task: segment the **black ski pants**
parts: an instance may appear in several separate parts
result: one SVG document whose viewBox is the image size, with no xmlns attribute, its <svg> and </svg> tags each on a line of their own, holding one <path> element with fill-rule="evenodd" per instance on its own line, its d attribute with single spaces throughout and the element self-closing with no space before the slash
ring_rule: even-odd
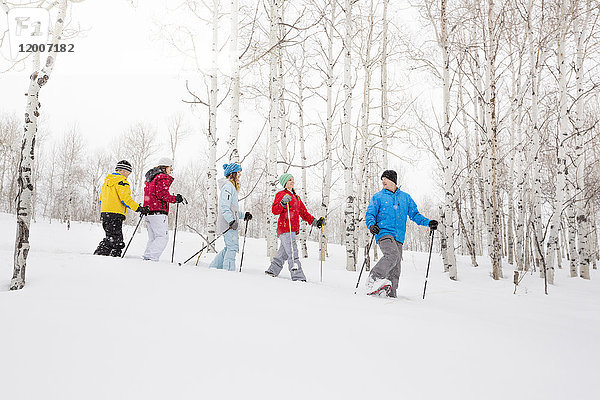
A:
<svg viewBox="0 0 600 400">
<path fill-rule="evenodd" d="M 123 239 L 122 226 L 125 216 L 121 214 L 104 212 L 101 215 L 102 225 L 106 236 L 99 244 L 94 253 L 96 255 L 102 255 L 107 256 L 120 257 L 122 250 L 125 246 L 124 240 Z"/>
</svg>

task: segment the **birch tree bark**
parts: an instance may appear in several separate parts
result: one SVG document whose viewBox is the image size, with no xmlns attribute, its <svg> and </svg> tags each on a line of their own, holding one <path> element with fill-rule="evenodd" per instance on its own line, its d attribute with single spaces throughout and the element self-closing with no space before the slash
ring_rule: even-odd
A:
<svg viewBox="0 0 600 400">
<path fill-rule="evenodd" d="M 590 279 L 590 264 L 589 237 L 591 232 L 588 211 L 585 205 L 586 196 L 585 195 L 585 135 L 583 127 L 584 99 L 583 81 L 585 52 L 584 51 L 584 40 L 587 35 L 587 31 L 591 10 L 591 0 L 586 0 L 586 4 L 585 9 L 581 10 L 580 7 L 581 0 L 576 1 L 576 13 L 577 17 L 574 21 L 574 29 L 576 37 L 576 58 L 575 62 L 576 100 L 574 121 L 575 139 L 575 152 L 576 186 L 575 191 L 577 232 L 578 240 L 578 250 L 579 276 L 584 279 Z M 573 272 L 578 272 L 571 270 L 571 276 L 573 276 Z"/>
<path fill-rule="evenodd" d="M 304 201 L 307 201 L 307 160 L 305 148 L 305 134 L 304 130 L 305 126 L 304 117 L 304 92 L 305 88 L 304 77 L 305 63 L 307 55 L 305 47 L 307 43 L 303 40 L 300 44 L 301 51 L 300 62 L 300 66 L 296 65 L 296 60 L 293 61 L 296 68 L 297 78 L 297 87 L 298 91 L 297 96 L 298 118 L 298 139 L 300 148 L 301 170 L 301 196 Z M 302 257 L 308 258 L 307 240 L 308 234 L 306 224 L 300 224 L 300 231 L 299 238 Z"/>
<path fill-rule="evenodd" d="M 454 222 L 453 218 L 454 198 L 454 193 L 453 176 L 454 172 L 453 151 L 453 140 L 450 127 L 450 53 L 448 35 L 448 25 L 446 8 L 447 0 L 441 0 L 440 31 L 441 31 L 439 42 L 442 52 L 443 62 L 443 99 L 444 121 L 442 136 L 442 143 L 444 150 L 444 189 L 445 193 L 444 216 L 443 222 L 445 226 L 444 233 L 446 237 L 446 257 L 444 258 L 445 270 L 448 270 L 450 279 L 457 280 L 457 271 L 454 246 Z"/>
<path fill-rule="evenodd" d="M 29 232 L 32 215 L 31 211 L 34 188 L 32 179 L 35 154 L 35 147 L 40 105 L 39 96 L 41 89 L 49 80 L 56 61 L 57 53 L 50 50 L 43 67 L 39 71 L 39 55 L 34 62 L 34 69 L 30 77 L 29 87 L 27 93 L 27 101 L 24 124 L 24 133 L 18 170 L 17 215 L 17 226 L 14 256 L 14 268 L 9 290 L 21 290 L 25 284 L 27 257 L 30 249 Z M 67 0 L 61 0 L 58 6 L 58 13 L 51 38 L 52 42 L 51 50 L 57 48 L 62 36 L 67 9 Z"/>
<path fill-rule="evenodd" d="M 388 26 L 388 18 L 387 14 L 388 10 L 389 0 L 383 0 L 383 13 L 382 17 L 383 25 L 382 31 L 381 70 L 381 126 L 382 168 L 386 171 L 388 168 L 388 135 L 389 113 L 388 90 Z"/>
<path fill-rule="evenodd" d="M 534 10 L 534 0 L 529 0 L 527 8 L 527 34 L 529 46 L 529 64 L 530 68 L 529 75 L 529 84 L 531 92 L 531 103 L 530 110 L 532 142 L 530 158 L 534 161 L 531 170 L 532 187 L 531 206 L 532 222 L 534 226 L 535 234 L 531 234 L 532 237 L 543 238 L 542 226 L 541 201 L 541 177 L 540 148 L 539 111 L 538 99 L 539 87 L 539 60 L 543 57 L 542 50 L 535 41 L 533 32 L 535 21 L 533 14 Z M 542 254 L 539 253 L 538 246 L 532 246 L 532 250 L 535 255 L 535 266 L 542 271 L 541 264 Z"/>
<path fill-rule="evenodd" d="M 334 76 L 334 66 L 336 62 L 333 51 L 333 37 L 335 30 L 337 1 L 330 2 L 331 12 L 330 18 L 325 28 L 327 36 L 327 69 L 326 84 L 327 88 L 326 95 L 326 107 L 327 113 L 326 117 L 325 138 L 325 164 L 323 175 L 322 201 L 321 206 L 323 216 L 328 218 L 332 176 L 332 151 L 333 129 L 334 111 L 335 113 L 333 92 Z M 324 236 L 322 239 L 322 245 L 320 249 L 320 260 L 324 261 L 327 253 L 327 233 L 329 230 L 326 225 L 324 228 Z"/>
<path fill-rule="evenodd" d="M 556 193 L 553 205 L 553 212 L 550 224 L 550 232 L 547 246 L 546 267 L 548 284 L 554 284 L 554 271 L 557 258 L 557 254 L 560 250 L 559 246 L 559 230 L 562 213 L 566 197 L 566 174 L 567 174 L 565 149 L 569 133 L 568 130 L 567 99 L 567 87 L 565 45 L 569 21 L 566 8 L 565 0 L 558 0 L 558 20 L 559 25 L 557 63 L 558 63 L 558 98 L 559 116 L 558 151 L 557 162 L 558 168 L 556 182 Z"/>
<path fill-rule="evenodd" d="M 238 50 L 238 38 L 239 24 L 238 20 L 239 8 L 238 0 L 231 0 L 230 19 L 230 38 L 229 46 L 231 69 L 231 84 L 230 105 L 231 109 L 230 114 L 230 130 L 228 143 L 229 153 L 229 162 L 239 163 L 238 136 L 240 121 L 239 116 L 240 94 L 240 66 Z"/>
<path fill-rule="evenodd" d="M 375 61 L 371 54 L 371 50 L 374 46 L 373 39 L 375 19 L 374 13 L 373 0 L 369 1 L 369 13 L 366 21 L 367 25 L 366 29 L 367 33 L 364 39 L 361 53 L 363 73 L 363 100 L 361 110 L 361 127 L 360 131 L 361 135 L 361 144 L 359 168 L 358 193 L 357 210 L 356 215 L 358 220 L 362 220 L 362 216 L 368 205 L 370 189 L 369 171 L 371 154 L 371 136 L 369 131 L 370 111 L 371 107 L 370 102 L 372 71 Z M 360 240 L 360 245 L 364 246 L 365 254 L 367 258 L 366 250 L 368 230 L 359 230 L 356 235 Z"/>
<path fill-rule="evenodd" d="M 464 233 L 465 238 L 471 259 L 472 266 L 477 268 L 476 252 L 474 238 L 475 240 L 475 217 L 476 213 L 474 195 L 474 174 L 475 168 L 472 167 L 473 163 L 471 154 L 470 129 L 468 121 L 466 107 L 463 95 L 463 76 L 462 67 L 458 67 L 458 105 L 461 111 L 463 123 L 463 127 L 465 134 L 465 152 L 468 174 L 468 201 L 470 208 L 471 216 L 467 220 L 466 225 L 461 216 L 461 212 L 459 202 L 456 202 L 457 214 Z M 468 215 L 465 211 L 464 215 Z M 465 200 L 465 204 L 468 202 Z"/>
<path fill-rule="evenodd" d="M 210 82 L 209 97 L 209 125 L 207 135 L 209 148 L 208 155 L 207 182 L 208 191 L 207 212 L 208 223 L 207 230 L 207 241 L 212 242 L 216 236 L 217 212 L 217 204 L 218 200 L 217 193 L 217 179 L 216 162 L 217 140 L 217 122 L 218 92 L 218 55 L 219 51 L 218 36 L 218 31 L 220 3 L 219 0 L 213 0 L 211 11 L 212 22 L 211 65 L 209 78 Z M 208 252 L 215 252 L 214 248 L 209 248 Z"/>
<path fill-rule="evenodd" d="M 352 142 L 350 133 L 351 129 L 352 97 L 351 66 L 352 62 L 351 57 L 352 31 L 352 0 L 345 0 L 345 34 L 343 42 L 344 50 L 344 85 L 345 98 L 343 106 L 343 118 L 342 135 L 343 157 L 345 193 L 346 197 L 345 201 L 346 205 L 344 214 L 345 218 L 345 228 L 344 241 L 346 249 L 346 269 L 350 271 L 356 271 L 356 255 L 355 242 L 356 238 L 354 209 L 355 205 L 355 194 L 353 182 Z"/>
<path fill-rule="evenodd" d="M 490 255 L 492 260 L 492 275 L 493 279 L 497 280 L 503 277 L 502 268 L 502 253 L 500 231 L 501 226 L 498 188 L 497 177 L 497 126 L 496 103 L 496 80 L 495 59 L 498 50 L 495 31 L 494 6 L 494 0 L 488 0 L 487 25 L 487 65 L 486 74 L 488 79 L 489 103 L 489 114 L 490 158 L 490 164 L 491 186 L 489 196 L 491 196 L 492 210 L 492 217 L 491 221 L 492 229 L 492 251 Z"/>
<path fill-rule="evenodd" d="M 269 198 L 272 199 L 276 196 L 278 179 L 277 172 L 277 151 L 279 140 L 279 132 L 280 124 L 279 120 L 280 88 L 279 62 L 278 57 L 279 52 L 272 50 L 269 56 L 269 97 L 270 101 L 269 116 L 269 123 L 270 127 L 269 134 L 267 172 L 267 193 Z M 279 38 L 278 16 L 280 12 L 280 0 L 270 0 L 270 19 L 269 42 L 269 48 L 273 49 L 278 46 Z M 267 207 L 266 216 L 267 255 L 272 258 L 276 255 L 277 251 L 276 218 Z"/>
</svg>

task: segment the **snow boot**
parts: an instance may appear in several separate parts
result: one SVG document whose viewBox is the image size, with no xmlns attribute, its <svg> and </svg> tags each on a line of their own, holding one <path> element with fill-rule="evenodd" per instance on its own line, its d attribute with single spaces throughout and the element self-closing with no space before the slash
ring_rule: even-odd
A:
<svg viewBox="0 0 600 400">
<path fill-rule="evenodd" d="M 270 271 L 268 269 L 267 271 L 263 272 L 267 275 L 272 277 L 276 277 L 276 275 Z"/>
<path fill-rule="evenodd" d="M 391 288 L 391 282 L 387 279 L 377 279 L 373 280 L 369 279 L 367 286 L 367 295 L 376 296 L 386 296 L 390 294 Z"/>
</svg>

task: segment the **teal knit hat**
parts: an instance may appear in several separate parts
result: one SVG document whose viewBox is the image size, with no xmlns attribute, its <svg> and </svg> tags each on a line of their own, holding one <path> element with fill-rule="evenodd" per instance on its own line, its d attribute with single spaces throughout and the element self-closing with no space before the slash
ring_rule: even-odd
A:
<svg viewBox="0 0 600 400">
<path fill-rule="evenodd" d="M 282 175 L 281 175 L 279 179 L 280 184 L 281 184 L 284 188 L 289 179 L 293 177 L 291 174 L 287 173 Z"/>
</svg>

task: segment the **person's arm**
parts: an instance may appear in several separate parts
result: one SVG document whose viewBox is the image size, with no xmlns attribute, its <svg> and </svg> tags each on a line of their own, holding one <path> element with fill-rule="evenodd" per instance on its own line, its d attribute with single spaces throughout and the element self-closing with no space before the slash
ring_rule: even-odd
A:
<svg viewBox="0 0 600 400">
<path fill-rule="evenodd" d="M 365 223 L 369 229 L 372 225 L 376 224 L 376 217 L 379 211 L 379 205 L 377 200 L 375 196 L 373 196 L 370 201 L 366 211 L 365 218 Z"/>
<path fill-rule="evenodd" d="M 419 213 L 418 209 L 416 204 L 410 195 L 406 195 L 408 196 L 408 215 L 411 220 L 417 224 L 423 226 L 428 226 L 430 220 Z"/>
<path fill-rule="evenodd" d="M 231 204 L 233 196 L 232 190 L 236 189 L 231 185 L 225 185 L 222 189 L 219 199 L 219 209 L 225 220 L 228 224 L 232 222 L 236 219 L 231 209 Z"/>
<path fill-rule="evenodd" d="M 296 197 L 298 201 L 299 209 L 299 214 L 301 218 L 309 224 L 312 224 L 315 219 L 315 217 L 313 216 L 308 212 L 306 207 L 298 195 Z"/>
<path fill-rule="evenodd" d="M 168 203 L 175 203 L 177 198 L 169 193 L 169 187 L 170 185 L 169 180 L 163 177 L 164 178 L 155 178 L 159 180 L 155 184 L 156 191 L 156 195 L 158 199 Z"/>
<path fill-rule="evenodd" d="M 279 215 L 284 212 L 284 207 L 280 204 L 282 199 L 286 192 L 282 191 L 278 193 L 277 193 L 275 197 L 274 201 L 272 205 L 272 213 L 275 215 Z"/>
<path fill-rule="evenodd" d="M 116 191 L 119 198 L 122 203 L 127 207 L 135 211 L 141 206 L 133 200 L 131 196 L 131 191 L 129 183 L 125 180 L 122 180 L 116 183 Z"/>
</svg>

